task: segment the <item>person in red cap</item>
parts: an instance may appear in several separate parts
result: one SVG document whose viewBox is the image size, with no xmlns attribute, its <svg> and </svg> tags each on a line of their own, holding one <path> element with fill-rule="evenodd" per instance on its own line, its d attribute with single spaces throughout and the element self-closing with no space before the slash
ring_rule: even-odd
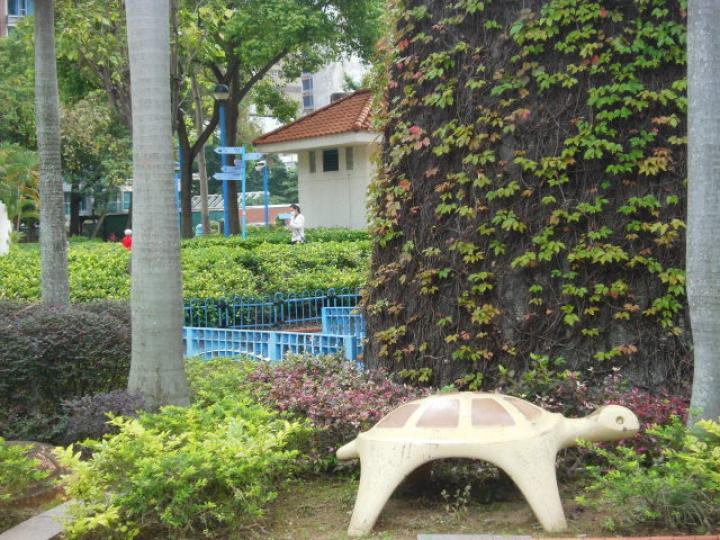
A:
<svg viewBox="0 0 720 540">
<path fill-rule="evenodd" d="M 125 229 L 124 233 L 124 237 L 122 238 L 121 243 L 127 250 L 131 250 L 132 246 L 132 230 L 130 229 Z"/>
</svg>

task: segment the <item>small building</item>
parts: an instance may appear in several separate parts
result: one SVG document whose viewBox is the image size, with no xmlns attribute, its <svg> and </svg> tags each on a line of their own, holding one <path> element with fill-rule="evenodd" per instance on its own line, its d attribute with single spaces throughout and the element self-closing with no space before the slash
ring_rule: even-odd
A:
<svg viewBox="0 0 720 540">
<path fill-rule="evenodd" d="M 298 155 L 298 180 L 299 204 L 306 219 L 306 227 L 346 227 L 359 229 L 367 227 L 366 201 L 369 182 L 375 176 L 375 167 L 371 160 L 372 151 L 382 135 L 372 129 L 370 119 L 371 94 L 369 90 L 361 90 L 343 97 L 332 103 L 260 137 L 253 141 L 255 148 L 261 153 L 294 153 Z"/>
</svg>

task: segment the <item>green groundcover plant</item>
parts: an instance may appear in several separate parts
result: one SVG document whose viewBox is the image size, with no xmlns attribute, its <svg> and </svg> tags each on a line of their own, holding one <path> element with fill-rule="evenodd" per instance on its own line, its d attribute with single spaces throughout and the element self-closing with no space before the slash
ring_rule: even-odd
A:
<svg viewBox="0 0 720 540">
<path fill-rule="evenodd" d="M 675 530 L 699 532 L 716 530 L 720 523 L 720 423 L 711 421 L 699 421 L 694 429 L 688 430 L 676 416 L 669 424 L 652 428 L 647 432 L 657 438 L 658 446 L 665 446 L 664 450 L 648 465 L 645 459 L 631 448 L 619 446 L 612 450 L 594 446 L 594 451 L 605 461 L 605 465 L 587 467 L 591 482 L 587 490 L 589 497 L 578 497 L 579 503 L 605 510 L 609 516 L 604 525 L 610 530 L 625 531 L 636 530 L 638 525 L 647 524 Z"/>
<path fill-rule="evenodd" d="M 276 487 L 295 472 L 295 460 L 310 429 L 303 423 L 289 421 L 251 399 L 239 386 L 247 369 L 242 362 L 218 361 L 206 365 L 190 362 L 188 371 L 194 397 L 191 407 L 166 407 L 155 413 L 144 413 L 135 419 L 117 417 L 110 420 L 118 432 L 100 441 L 87 440 L 82 444 L 93 452 L 90 460 L 83 460 L 74 445 L 59 451 L 60 462 L 73 471 L 64 480 L 67 494 L 78 502 L 71 507 L 72 522 L 65 527 L 68 538 L 134 538 L 140 534 L 176 537 L 212 537 L 215 531 L 246 526 L 276 495 Z"/>
<path fill-rule="evenodd" d="M 10 445 L 0 436 L 0 503 L 5 502 L 21 494 L 30 486 L 45 479 L 49 476 L 49 472 L 38 468 L 39 460 L 31 458 L 26 455 L 30 448 L 30 445 Z"/>
<path fill-rule="evenodd" d="M 289 245 L 287 231 L 255 231 L 244 242 L 241 238 L 208 237 L 182 242 L 181 255 L 185 298 L 215 298 L 231 296 L 252 296 L 270 293 L 360 286 L 365 283 L 369 265 L 370 243 L 365 232 L 343 229 L 322 229 L 308 231 L 308 243 L 298 246 Z M 68 258 L 71 299 L 75 303 L 103 299 L 117 300 L 129 298 L 130 277 L 127 270 L 130 253 L 117 243 L 88 241 L 70 243 Z M 39 300 L 40 276 L 39 248 L 34 244 L 13 245 L 9 256 L 0 258 L 0 299 L 19 300 Z"/>
</svg>

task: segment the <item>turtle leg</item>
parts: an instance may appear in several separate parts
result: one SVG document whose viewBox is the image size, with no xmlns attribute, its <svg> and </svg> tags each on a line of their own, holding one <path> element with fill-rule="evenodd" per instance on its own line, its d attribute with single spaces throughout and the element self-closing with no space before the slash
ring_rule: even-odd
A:
<svg viewBox="0 0 720 540">
<path fill-rule="evenodd" d="M 522 493 L 540 523 L 547 532 L 557 532 L 565 530 L 567 526 L 558 488 L 555 466 L 555 454 L 530 447 L 514 452 L 508 452 L 510 458 L 500 465 L 511 477 Z"/>
<path fill-rule="evenodd" d="M 369 455 L 361 455 L 361 476 L 355 504 L 348 531 L 348 535 L 354 537 L 363 536 L 371 531 L 383 508 L 395 489 L 412 470 L 419 464 L 411 460 L 402 460 L 402 445 L 393 445 L 373 448 Z"/>
</svg>

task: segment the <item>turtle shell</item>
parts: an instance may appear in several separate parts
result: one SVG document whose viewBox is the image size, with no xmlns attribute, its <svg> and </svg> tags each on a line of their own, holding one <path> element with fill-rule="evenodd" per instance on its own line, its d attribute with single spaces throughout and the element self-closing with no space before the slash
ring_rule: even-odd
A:
<svg viewBox="0 0 720 540">
<path fill-rule="evenodd" d="M 430 437 L 434 439 L 474 442 L 497 442 L 538 436 L 554 428 L 562 418 L 560 414 L 548 412 L 520 398 L 495 393 L 460 392 L 439 394 L 406 403 L 391 412 L 383 418 L 370 430 L 360 435 L 363 440 L 426 440 Z"/>
</svg>

